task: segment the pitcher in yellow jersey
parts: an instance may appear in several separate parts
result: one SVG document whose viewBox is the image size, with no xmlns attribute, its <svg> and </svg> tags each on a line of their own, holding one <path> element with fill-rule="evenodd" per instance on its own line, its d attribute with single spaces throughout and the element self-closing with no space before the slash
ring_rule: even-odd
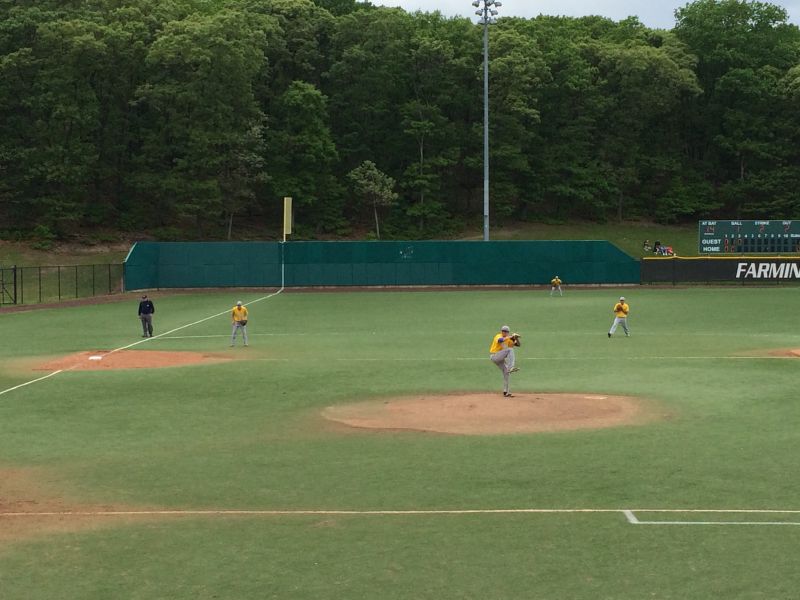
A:
<svg viewBox="0 0 800 600">
<path fill-rule="evenodd" d="M 503 389 L 503 395 L 506 397 L 513 397 L 509 388 L 509 377 L 510 373 L 520 370 L 515 366 L 514 346 L 520 346 L 519 338 L 511 338 L 510 328 L 505 324 L 499 333 L 494 336 L 490 349 L 490 359 L 502 371 L 504 384 Z"/>
</svg>

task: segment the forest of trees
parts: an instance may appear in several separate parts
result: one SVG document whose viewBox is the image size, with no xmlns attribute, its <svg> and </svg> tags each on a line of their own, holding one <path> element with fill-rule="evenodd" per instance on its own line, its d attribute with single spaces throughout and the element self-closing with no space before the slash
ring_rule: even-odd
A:
<svg viewBox="0 0 800 600">
<path fill-rule="evenodd" d="M 278 230 L 284 195 L 294 197 L 297 234 L 304 237 L 348 235 L 366 230 L 385 238 L 439 238 L 482 220 L 482 27 L 465 18 L 445 18 L 439 13 L 413 13 L 347 0 L 0 0 L 0 235 L 67 236 L 91 228 L 147 232 L 162 239 L 222 239 L 255 222 Z M 779 5 L 739 0 L 698 0 L 677 11 L 673 30 L 650 30 L 633 17 L 620 22 L 598 17 L 501 18 L 490 28 L 491 192 L 492 224 L 521 220 L 542 221 L 644 219 L 670 224 L 709 216 L 719 218 L 800 218 L 800 31 Z"/>
</svg>

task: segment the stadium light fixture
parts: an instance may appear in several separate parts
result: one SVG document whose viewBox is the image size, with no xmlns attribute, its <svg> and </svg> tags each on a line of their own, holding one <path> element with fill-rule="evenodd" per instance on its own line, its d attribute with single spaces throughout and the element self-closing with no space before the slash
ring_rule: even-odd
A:
<svg viewBox="0 0 800 600">
<path fill-rule="evenodd" d="M 499 14 L 496 8 L 502 7 L 502 3 L 494 0 L 474 0 L 471 5 L 480 9 L 474 12 L 480 17 L 478 24 L 483 26 L 483 57 L 484 93 L 484 120 L 483 127 L 484 149 L 484 181 L 483 236 L 484 241 L 489 241 L 489 108 L 488 29 L 488 25 L 496 23 L 495 17 Z"/>
</svg>

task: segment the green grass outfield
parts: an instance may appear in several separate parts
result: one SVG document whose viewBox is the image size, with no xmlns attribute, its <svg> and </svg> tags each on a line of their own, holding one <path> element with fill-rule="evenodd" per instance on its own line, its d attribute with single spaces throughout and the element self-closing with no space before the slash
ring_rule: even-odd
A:
<svg viewBox="0 0 800 600">
<path fill-rule="evenodd" d="M 15 475 L 36 483 L 42 505 L 153 511 L 357 511 L 353 514 L 211 513 L 77 517 L 0 516 L 0 596 L 3 600 L 30 599 L 487 599 L 796 598 L 800 583 L 796 557 L 800 530 L 800 463 L 800 402 L 797 395 L 800 359 L 770 355 L 771 350 L 800 348 L 797 312 L 800 289 L 795 287 L 658 289 L 640 288 L 566 289 L 564 298 L 550 298 L 547 291 L 284 293 L 251 304 L 250 348 L 228 348 L 229 318 L 223 314 L 241 297 L 247 304 L 269 292 L 156 295 L 156 334 L 178 329 L 133 348 L 235 355 L 233 362 L 153 370 L 69 371 L 11 390 L 48 372 L 25 370 L 28 359 L 119 348 L 141 340 L 135 299 L 121 303 L 0 314 L 0 476 Z M 512 390 L 638 395 L 662 417 L 645 425 L 533 435 L 467 436 L 412 432 L 347 431 L 324 424 L 319 410 L 338 403 L 401 395 L 460 391 L 499 392 L 502 377 L 486 356 L 492 335 L 505 323 L 524 334 Z M 607 338 L 612 306 L 621 292 L 630 300 L 632 337 Z M 16 508 L 14 482 L 0 482 L 0 513 Z M 26 519 L 45 528 L 37 534 L 3 535 Z M 451 512 L 476 509 L 594 510 L 599 512 Z M 432 511 L 389 514 L 368 511 Z M 736 509 L 749 512 L 689 512 Z M 49 519 L 63 530 L 48 530 Z"/>
</svg>

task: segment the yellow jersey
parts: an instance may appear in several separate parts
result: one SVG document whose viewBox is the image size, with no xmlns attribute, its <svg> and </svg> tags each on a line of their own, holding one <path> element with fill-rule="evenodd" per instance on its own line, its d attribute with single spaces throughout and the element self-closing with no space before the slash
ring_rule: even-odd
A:
<svg viewBox="0 0 800 600">
<path fill-rule="evenodd" d="M 560 286 L 562 282 L 562 280 L 559 280 L 561 279 L 557 277 L 551 280 L 551 285 L 554 287 Z"/>
<path fill-rule="evenodd" d="M 248 319 L 248 311 L 246 307 L 242 306 L 241 307 L 237 305 L 237 306 L 233 307 L 232 312 L 232 321 L 236 322 L 239 321 L 243 321 Z"/>
<path fill-rule="evenodd" d="M 629 305 L 623 302 L 619 302 L 615 304 L 613 311 L 618 318 L 623 318 L 628 316 L 629 309 Z"/>
<path fill-rule="evenodd" d="M 493 337 L 493 341 L 490 347 L 490 353 L 495 353 L 500 351 L 506 348 L 512 348 L 514 345 L 514 343 L 510 336 L 510 333 L 508 334 L 502 332 Z"/>
</svg>

